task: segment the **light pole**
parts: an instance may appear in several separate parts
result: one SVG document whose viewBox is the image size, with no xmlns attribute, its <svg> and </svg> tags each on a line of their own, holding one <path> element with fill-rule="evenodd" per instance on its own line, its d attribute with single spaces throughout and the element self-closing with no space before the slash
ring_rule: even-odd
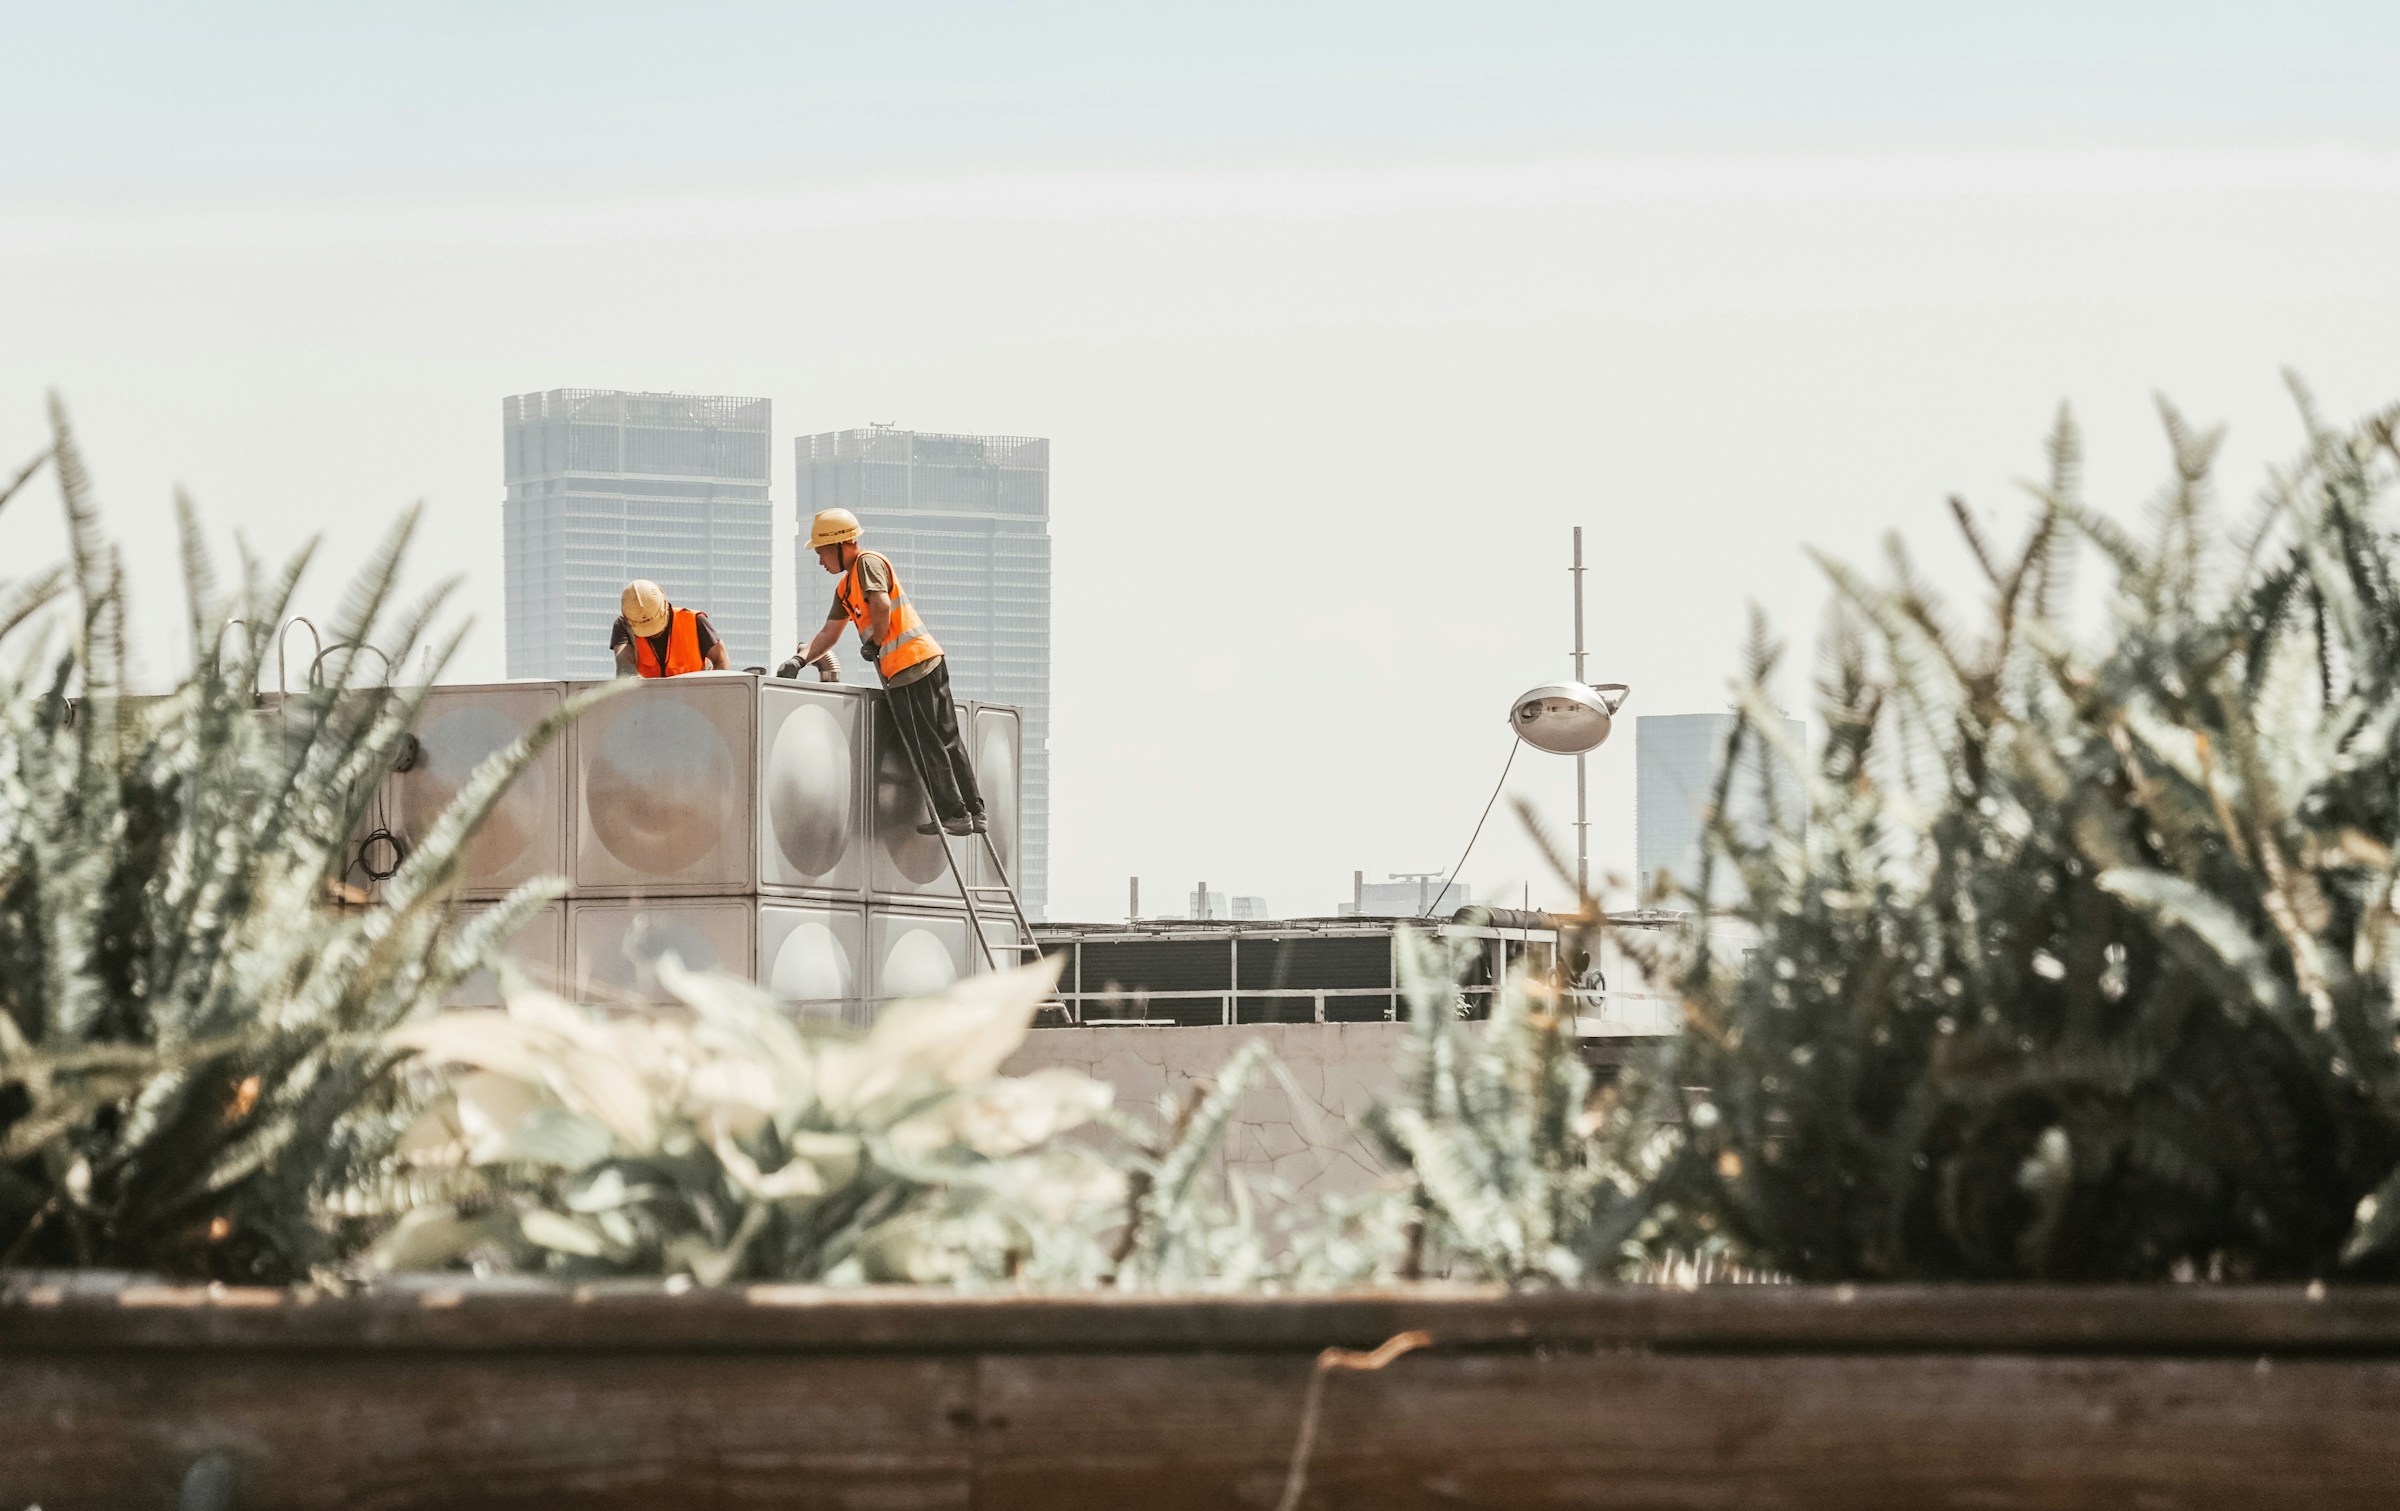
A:
<svg viewBox="0 0 2400 1511">
<path fill-rule="evenodd" d="M 1574 640 L 1572 681 L 1545 684 L 1520 695 L 1511 706 L 1510 725 L 1520 740 L 1546 752 L 1575 756 L 1577 781 L 1576 836 L 1576 879 L 1580 900 L 1589 895 L 1587 754 L 1601 745 L 1610 735 L 1613 717 L 1630 692 L 1625 684 L 1589 684 L 1584 680 L 1586 661 L 1583 630 L 1583 592 L 1582 529 L 1576 526 L 1573 533 Z"/>
<path fill-rule="evenodd" d="M 1574 607 L 1573 681 L 1586 686 L 1583 605 L 1584 568 L 1582 550 L 1583 532 L 1579 525 L 1573 528 L 1573 557 L 1571 569 Z M 1577 841 L 1577 881 L 1579 898 L 1589 895 L 1588 854 L 1587 764 L 1585 752 L 1576 754 L 1577 807 L 1575 824 Z"/>
</svg>

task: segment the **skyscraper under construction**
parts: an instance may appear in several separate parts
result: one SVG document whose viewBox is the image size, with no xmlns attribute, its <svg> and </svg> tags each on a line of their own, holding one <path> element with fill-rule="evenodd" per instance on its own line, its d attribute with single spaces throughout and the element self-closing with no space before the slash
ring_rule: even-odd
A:
<svg viewBox="0 0 2400 1511">
<path fill-rule="evenodd" d="M 859 516 L 869 547 L 887 556 L 946 656 L 956 698 L 1015 705 L 1023 714 L 1021 900 L 1030 918 L 1042 919 L 1047 887 L 1047 734 L 1050 705 L 1050 543 L 1048 528 L 1049 441 L 1042 438 L 914 432 L 881 426 L 796 437 L 798 622 L 804 630 L 825 620 L 833 586 L 806 547 L 807 524 L 817 510 L 841 506 Z"/>
</svg>

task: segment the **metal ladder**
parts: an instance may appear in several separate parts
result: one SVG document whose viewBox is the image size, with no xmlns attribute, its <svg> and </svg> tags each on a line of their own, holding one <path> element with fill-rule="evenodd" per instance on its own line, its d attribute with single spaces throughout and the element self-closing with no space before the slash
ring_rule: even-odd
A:
<svg viewBox="0 0 2400 1511">
<path fill-rule="evenodd" d="M 996 951 L 1017 954 L 1021 964 L 1041 953 L 1014 887 L 1006 881 L 1007 871 L 987 830 L 977 835 L 994 874 L 1004 878 L 999 885 L 968 885 L 946 832 L 940 836 L 953 878 L 958 885 L 987 966 L 997 970 Z M 991 923 L 1015 922 L 1017 940 L 993 942 L 987 930 L 986 911 L 992 914 Z M 1004 917 L 997 911 L 1004 902 L 1007 911 Z"/>
<path fill-rule="evenodd" d="M 951 843 L 954 836 L 939 830 L 933 837 L 940 842 L 948 868 L 965 906 L 986 969 L 999 970 L 997 954 L 1005 951 L 1018 957 L 1012 964 L 1029 963 L 1042 952 L 988 827 L 974 835 L 979 840 L 993 874 L 1001 879 L 998 885 L 971 885 Z M 926 813 L 939 825 L 939 815 L 933 811 L 929 784 L 909 741 L 903 738 L 898 741 L 925 800 Z M 995 942 L 988 933 L 991 925 L 1013 921 L 1017 930 L 1016 940 Z M 1064 1018 L 1068 1015 L 1064 1002 L 1054 998 L 1039 1005 L 1042 1012 Z M 1004 917 L 997 910 L 1003 901 L 1007 909 Z"/>
</svg>

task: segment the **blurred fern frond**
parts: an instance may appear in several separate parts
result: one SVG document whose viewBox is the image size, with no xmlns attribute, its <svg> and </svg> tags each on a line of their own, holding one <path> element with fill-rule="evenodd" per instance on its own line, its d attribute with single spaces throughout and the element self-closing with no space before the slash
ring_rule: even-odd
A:
<svg viewBox="0 0 2400 1511">
<path fill-rule="evenodd" d="M 1397 957 L 1409 1024 L 1395 1096 L 1370 1106 L 1360 1130 L 1397 1177 L 1380 1190 L 1326 1209 L 1296 1245 L 1292 1272 L 1302 1283 L 1333 1284 L 1433 1277 L 1490 1280 L 1515 1285 L 1571 1285 L 1605 1279 L 1640 1263 L 1636 1236 L 1649 1213 L 1648 1179 L 1664 1146 L 1650 1105 L 1653 1080 L 1636 1072 L 1600 1089 L 1582 1058 L 1572 991 L 1547 973 L 1519 972 L 1500 984 L 1487 1020 L 1466 1020 L 1456 986 L 1467 964 L 1460 951 L 1483 947 L 1484 940 L 1446 941 L 1403 930 Z M 1567 949 L 1601 925 L 1596 908 L 1569 922 Z"/>
<path fill-rule="evenodd" d="M 375 789 L 402 749 L 423 693 L 368 684 L 354 658 L 308 689 L 265 707 L 255 691 L 271 636 L 226 634 L 227 623 L 281 624 L 308 553 L 271 572 L 246 559 L 236 587 L 224 591 L 192 510 L 178 500 L 193 668 L 163 695 L 137 695 L 125 682 L 126 587 L 65 414 L 54 406 L 50 463 L 69 519 L 70 562 L 0 586 L 0 988 L 0 1266 L 75 1264 L 244 1280 L 287 1280 L 336 1262 L 375 1226 L 351 1191 L 383 1180 L 409 1091 L 382 1036 L 481 965 L 483 950 L 459 951 L 446 907 L 462 844 L 530 748 L 497 757 L 371 905 L 341 906 L 333 888 Z M 443 593 L 396 608 L 399 568 L 414 520 L 404 516 L 349 593 L 333 633 L 402 660 L 427 631 Z M 536 887 L 498 910 L 519 921 L 547 895 Z"/>
<path fill-rule="evenodd" d="M 1713 862 L 1739 871 L 1742 902 L 1712 911 L 1666 969 L 1712 1031 L 1684 1036 L 1673 1078 L 1706 1091 L 1687 1108 L 1687 1140 L 1659 1181 L 1658 1200 L 1756 1264 L 1802 1277 L 2113 1278 L 2392 1274 L 2400 1257 L 2400 1058 L 2394 1054 L 2395 856 L 2400 850 L 2400 592 L 2395 589 L 2391 415 L 2337 434 L 2298 393 L 2309 440 L 2300 461 L 2271 479 L 2263 527 L 2221 546 L 2209 486 L 2219 440 L 2161 404 L 2172 470 L 2141 539 L 2081 499 L 2079 438 L 2062 412 L 2028 543 L 2012 558 L 1955 505 L 1990 590 L 1981 634 L 1962 634 L 1901 557 L 1882 581 L 1829 562 L 1841 613 L 1829 631 L 1808 810 L 1767 835 L 1720 821 L 1709 838 Z M 2081 638 L 2064 621 L 2075 542 L 2093 545 L 2115 577 L 2108 621 Z M 1724 757 L 1729 782 L 1763 724 L 1754 690 Z"/>
</svg>

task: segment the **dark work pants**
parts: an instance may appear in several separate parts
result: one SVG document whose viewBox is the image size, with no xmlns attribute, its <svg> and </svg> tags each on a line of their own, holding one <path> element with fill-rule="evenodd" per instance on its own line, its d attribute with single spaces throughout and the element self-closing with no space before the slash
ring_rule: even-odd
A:
<svg viewBox="0 0 2400 1511">
<path fill-rule="evenodd" d="M 984 812 L 984 805 L 960 732 L 945 660 L 937 663 L 930 673 L 904 686 L 887 688 L 886 695 L 898 733 L 926 787 L 937 818 L 954 819 Z"/>
</svg>

